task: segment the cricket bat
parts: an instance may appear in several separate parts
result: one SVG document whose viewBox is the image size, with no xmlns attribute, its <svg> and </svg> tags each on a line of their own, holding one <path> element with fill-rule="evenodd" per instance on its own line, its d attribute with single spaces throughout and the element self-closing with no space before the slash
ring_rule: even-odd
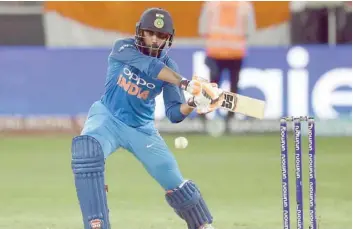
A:
<svg viewBox="0 0 353 229">
<path fill-rule="evenodd" d="M 221 107 L 229 111 L 234 112 L 240 113 L 247 116 L 253 117 L 259 119 L 263 119 L 264 117 L 265 105 L 265 101 L 245 96 L 230 92 L 224 91 L 224 100 L 222 103 Z"/>
</svg>

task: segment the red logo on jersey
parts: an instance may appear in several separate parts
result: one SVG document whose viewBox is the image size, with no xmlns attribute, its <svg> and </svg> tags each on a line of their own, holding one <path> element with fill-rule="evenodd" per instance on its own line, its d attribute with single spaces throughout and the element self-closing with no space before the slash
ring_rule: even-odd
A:
<svg viewBox="0 0 353 229">
<path fill-rule="evenodd" d="M 128 94 L 133 95 L 140 99 L 146 100 L 147 99 L 150 92 L 149 90 L 145 90 L 144 91 L 142 87 L 139 86 L 144 86 L 148 88 L 149 89 L 154 89 L 155 85 L 152 83 L 146 82 L 146 81 L 135 74 L 129 69 L 125 67 L 123 70 L 124 74 L 119 76 L 117 83 L 120 87 L 124 89 Z"/>
<path fill-rule="evenodd" d="M 118 79 L 118 80 L 117 84 L 127 92 L 128 94 L 133 95 L 140 99 L 146 100 L 147 99 L 149 94 L 149 90 L 144 90 L 140 87 L 130 81 L 127 81 L 125 77 L 121 75 L 120 75 Z"/>
</svg>

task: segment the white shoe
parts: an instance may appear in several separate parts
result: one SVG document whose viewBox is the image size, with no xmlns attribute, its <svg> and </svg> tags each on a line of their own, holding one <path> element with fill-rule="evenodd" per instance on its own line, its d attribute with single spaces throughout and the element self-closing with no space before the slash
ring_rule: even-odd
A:
<svg viewBox="0 0 353 229">
<path fill-rule="evenodd" d="M 214 229 L 214 227 L 210 224 L 206 224 L 202 226 L 198 229 Z"/>
</svg>

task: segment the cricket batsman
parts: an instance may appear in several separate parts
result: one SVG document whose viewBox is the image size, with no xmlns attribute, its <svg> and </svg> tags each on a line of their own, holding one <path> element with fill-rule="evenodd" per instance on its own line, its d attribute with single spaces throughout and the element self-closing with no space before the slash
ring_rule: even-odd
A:
<svg viewBox="0 0 353 229">
<path fill-rule="evenodd" d="M 116 41 L 108 58 L 108 67 L 105 85 L 105 91 L 100 100 L 94 102 L 90 108 L 86 122 L 80 136 L 73 137 L 72 144 L 72 166 L 77 194 L 83 218 L 84 229 L 110 229 L 109 214 L 105 189 L 105 161 L 108 156 L 121 147 L 131 152 L 143 165 L 147 171 L 161 186 L 165 191 L 166 201 L 179 217 L 185 221 L 189 229 L 212 229 L 213 218 L 196 184 L 190 180 L 185 180 L 180 172 L 175 158 L 154 126 L 155 97 L 163 92 L 166 115 L 172 123 L 178 123 L 182 121 L 196 108 L 199 113 L 206 113 L 215 109 L 221 104 L 222 93 L 216 85 L 201 81 L 195 77 L 190 81 L 179 75 L 177 64 L 167 56 L 167 51 L 171 48 L 174 36 L 174 29 L 172 19 L 168 12 L 159 8 L 151 8 L 144 12 L 136 26 L 135 38 L 120 39 Z M 193 95 L 186 102 L 184 97 L 183 89 Z"/>
</svg>

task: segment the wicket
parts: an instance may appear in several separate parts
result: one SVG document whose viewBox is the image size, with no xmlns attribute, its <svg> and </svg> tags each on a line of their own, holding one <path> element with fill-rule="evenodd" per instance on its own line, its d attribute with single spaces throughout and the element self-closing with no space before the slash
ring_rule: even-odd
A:
<svg viewBox="0 0 353 229">
<path fill-rule="evenodd" d="M 309 167 L 309 213 L 310 225 L 309 229 L 317 229 L 316 210 L 316 178 L 315 155 L 315 122 L 313 117 L 302 116 L 298 117 L 285 117 L 280 120 L 281 165 L 282 173 L 282 194 L 283 216 L 283 229 L 290 229 L 290 209 L 288 163 L 288 151 L 287 128 L 287 122 L 293 122 L 294 131 L 295 165 L 296 189 L 296 207 L 297 225 L 297 229 L 304 229 L 303 204 L 302 168 L 302 147 L 301 122 L 305 120 L 308 124 L 308 145 Z"/>
</svg>

